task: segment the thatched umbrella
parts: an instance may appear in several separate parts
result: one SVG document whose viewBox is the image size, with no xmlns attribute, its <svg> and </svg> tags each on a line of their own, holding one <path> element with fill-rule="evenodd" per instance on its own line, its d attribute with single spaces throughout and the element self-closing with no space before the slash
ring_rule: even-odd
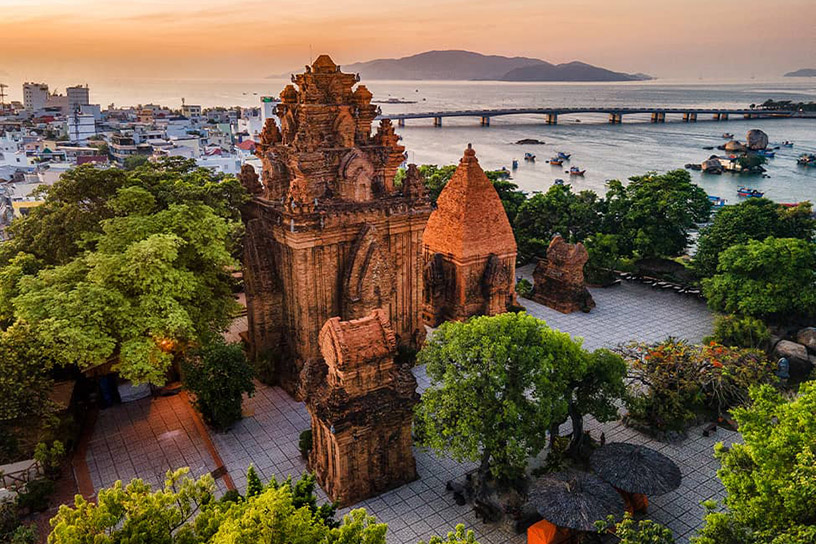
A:
<svg viewBox="0 0 816 544">
<path fill-rule="evenodd" d="M 592 469 L 604 480 L 616 488 L 626 492 L 647 495 L 661 495 L 678 488 L 682 478 L 680 470 L 676 464 L 668 457 L 648 447 L 625 443 L 609 443 L 596 450 L 592 455 L 590 461 Z"/>
<path fill-rule="evenodd" d="M 612 486 L 593 474 L 574 471 L 551 474 L 538 479 L 534 484 L 528 495 L 529 500 L 543 518 L 556 526 L 573 530 L 589 532 L 596 532 L 595 521 L 606 520 L 609 515 L 613 515 L 619 520 L 622 516 L 625 505 L 621 496 Z"/>
</svg>

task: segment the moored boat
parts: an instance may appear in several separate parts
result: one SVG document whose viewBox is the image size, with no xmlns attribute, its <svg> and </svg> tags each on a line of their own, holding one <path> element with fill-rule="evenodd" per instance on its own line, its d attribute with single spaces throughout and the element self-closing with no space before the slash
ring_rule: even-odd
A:
<svg viewBox="0 0 816 544">
<path fill-rule="evenodd" d="M 551 158 L 547 161 L 550 165 L 556 166 L 560 166 L 563 164 L 563 160 L 559 158 L 555 157 Z"/>
<path fill-rule="evenodd" d="M 584 169 L 582 170 L 576 166 L 572 166 L 568 171 L 569 175 L 574 176 L 582 176 L 585 174 L 586 170 Z"/>
<path fill-rule="evenodd" d="M 563 179 L 559 178 L 554 180 L 554 185 L 564 185 L 565 181 Z"/>
<path fill-rule="evenodd" d="M 784 147 L 793 147 L 794 145 L 794 143 L 790 141 L 786 140 L 781 145 Z"/>
<path fill-rule="evenodd" d="M 534 162 L 536 157 L 534 154 L 528 152 L 524 154 L 524 160 L 530 162 Z"/>
<path fill-rule="evenodd" d="M 512 162 L 512 168 L 513 170 L 518 169 L 519 164 L 518 161 L 519 160 L 513 159 Z"/>
<path fill-rule="evenodd" d="M 722 134 L 722 138 L 724 139 L 728 139 L 730 140 L 734 138 L 734 134 L 725 132 L 727 133 L 725 133 Z"/>
<path fill-rule="evenodd" d="M 812 154 L 802 154 L 797 160 L 798 165 L 812 166 L 816 166 L 816 155 Z"/>
<path fill-rule="evenodd" d="M 562 160 L 569 160 L 572 154 L 559 151 L 557 153 L 557 157 Z"/>
<path fill-rule="evenodd" d="M 708 195 L 708 198 L 711 202 L 714 209 L 719 209 L 725 206 L 727 202 L 726 200 L 718 196 L 712 195 Z"/>
<path fill-rule="evenodd" d="M 755 198 L 759 198 L 764 196 L 764 192 L 754 189 L 743 187 L 739 187 L 737 192 L 738 196 L 744 197 Z"/>
<path fill-rule="evenodd" d="M 774 158 L 775 156 L 775 151 L 762 149 L 764 150 L 758 150 L 757 153 L 759 155 L 768 158 Z"/>
</svg>

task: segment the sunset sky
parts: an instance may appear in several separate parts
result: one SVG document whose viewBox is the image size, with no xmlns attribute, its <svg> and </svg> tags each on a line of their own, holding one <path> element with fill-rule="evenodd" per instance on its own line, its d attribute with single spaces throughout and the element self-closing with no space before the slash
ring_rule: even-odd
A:
<svg viewBox="0 0 816 544">
<path fill-rule="evenodd" d="M 404 56 L 432 49 L 465 49 L 492 54 L 535 56 L 553 62 L 580 60 L 619 71 L 644 72 L 666 79 L 775 77 L 793 69 L 816 66 L 816 9 L 812 0 L 649 0 L 519 0 L 412 0 L 408 2 L 356 0 L 47 0 L 0 0 L 0 81 L 44 80 L 52 82 L 91 81 L 107 77 L 210 77 L 219 78 L 260 77 L 297 68 L 308 62 L 310 47 L 314 53 L 329 52 L 340 65 L 380 57 Z"/>
</svg>

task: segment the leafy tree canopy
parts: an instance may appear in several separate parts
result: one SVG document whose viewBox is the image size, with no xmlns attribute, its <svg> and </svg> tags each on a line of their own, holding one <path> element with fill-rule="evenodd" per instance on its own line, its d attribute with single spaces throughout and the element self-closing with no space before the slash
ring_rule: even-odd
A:
<svg viewBox="0 0 816 544">
<path fill-rule="evenodd" d="M 586 356 L 579 344 L 566 334 L 548 328 L 544 322 L 524 313 L 507 313 L 493 317 L 477 317 L 463 323 L 451 322 L 443 324 L 420 352 L 419 361 L 425 365 L 432 382 L 417 408 L 417 429 L 420 443 L 438 451 L 445 451 L 458 460 L 481 461 L 480 471 L 485 476 L 489 473 L 501 481 L 513 480 L 525 468 L 528 457 L 539 452 L 546 443 L 546 430 L 552 421 L 563 419 L 567 405 L 564 392 L 566 383 L 586 369 Z"/>
<path fill-rule="evenodd" d="M 816 384 L 806 383 L 801 386 L 799 395 L 790 402 L 771 386 L 765 385 L 752 389 L 753 405 L 734 410 L 734 417 L 738 424 L 744 442 L 727 448 L 719 443 L 714 454 L 723 463 L 718 475 L 726 489 L 725 512 L 710 511 L 696 544 L 808 544 L 816 541 L 816 412 Z"/>
<path fill-rule="evenodd" d="M 816 221 L 812 217 L 812 208 L 810 202 L 804 202 L 793 208 L 785 207 L 764 198 L 750 198 L 736 205 L 723 207 L 714 217 L 711 224 L 701 230 L 694 262 L 695 269 L 701 277 L 710 277 L 715 275 L 720 254 L 731 246 L 745 243 L 751 240 L 763 240 L 768 237 L 787 238 L 798 238 L 806 240 L 813 240 Z"/>
<path fill-rule="evenodd" d="M 792 317 L 813 315 L 816 304 L 816 243 L 796 238 L 776 238 L 770 237 L 762 241 L 753 240 L 730 247 L 721 253 L 716 275 L 703 281 L 703 288 L 709 307 L 716 311 L 746 315 L 760 318 L 785 320 Z"/>
</svg>

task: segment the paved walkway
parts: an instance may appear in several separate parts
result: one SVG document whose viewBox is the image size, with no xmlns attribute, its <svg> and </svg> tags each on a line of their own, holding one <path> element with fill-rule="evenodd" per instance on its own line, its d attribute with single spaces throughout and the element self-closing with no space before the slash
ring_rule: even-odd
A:
<svg viewBox="0 0 816 544">
<path fill-rule="evenodd" d="M 215 469 L 215 464 L 182 396 L 141 400 L 101 412 L 87 456 L 94 487 L 108 486 L 118 479 L 128 480 L 137 476 L 158 485 L 167 469 L 189 465 L 195 477 Z M 529 312 L 548 321 L 551 326 L 577 336 L 584 336 L 586 348 L 611 347 L 633 340 L 658 341 L 671 334 L 697 342 L 710 331 L 711 317 L 701 302 L 672 293 L 654 291 L 646 286 L 625 284 L 614 288 L 592 290 L 598 307 L 588 314 L 564 315 L 524 299 Z M 474 530 L 480 544 L 525 543 L 526 536 L 514 534 L 499 526 L 484 524 L 477 520 L 470 506 L 457 506 L 445 488 L 446 481 L 460 477 L 476 465 L 457 462 L 414 448 L 420 479 L 357 505 L 389 525 L 388 544 L 412 544 L 436 534 L 444 535 L 459 522 Z M 210 436 L 238 490 L 246 488 L 246 469 L 253 463 L 263 479 L 297 477 L 307 468 L 298 450 L 299 433 L 309 428 L 309 416 L 303 404 L 293 401 L 282 389 L 258 384 L 256 395 L 244 403 L 246 417 L 228 432 Z M 602 425 L 589 419 L 585 426 L 597 439 L 603 431 L 608 442 L 620 441 L 647 444 L 674 459 L 682 470 L 683 482 L 679 489 L 661 497 L 652 498 L 649 517 L 670 527 L 683 544 L 702 523 L 702 500 L 722 497 L 722 486 L 716 478 L 717 463 L 712 454 L 714 444 L 721 440 L 730 445 L 739 435 L 720 430 L 715 436 L 702 437 L 701 428 L 691 429 L 688 439 L 678 444 L 661 444 L 616 422 Z M 420 392 L 430 385 L 423 367 L 415 368 Z M 222 480 L 218 480 L 221 492 L 225 489 Z"/>
<path fill-rule="evenodd" d="M 657 342 L 672 336 L 686 339 L 692 342 L 699 342 L 712 331 L 713 316 L 702 300 L 670 291 L 658 290 L 643 284 L 623 281 L 620 285 L 604 288 L 589 288 L 597 306 L 588 313 L 577 312 L 566 315 L 528 299 L 519 298 L 518 302 L 525 307 L 530 314 L 545 320 L 551 327 L 584 338 L 584 347 L 591 350 L 603 347 L 611 348 L 630 341 Z M 518 268 L 517 274 L 532 281 L 533 264 Z"/>
</svg>

